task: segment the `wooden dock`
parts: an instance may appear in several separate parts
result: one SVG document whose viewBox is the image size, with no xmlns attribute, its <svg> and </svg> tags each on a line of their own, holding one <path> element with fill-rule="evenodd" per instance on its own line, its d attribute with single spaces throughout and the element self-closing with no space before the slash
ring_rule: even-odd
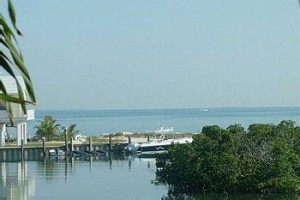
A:
<svg viewBox="0 0 300 200">
<path fill-rule="evenodd" d="M 41 160 L 45 157 L 49 157 L 49 149 L 59 149 L 65 151 L 67 156 L 73 156 L 72 152 L 83 152 L 85 156 L 88 155 L 93 155 L 87 152 L 122 152 L 127 143 L 115 144 L 92 144 L 90 140 L 90 143 L 84 144 L 70 144 L 66 147 L 65 145 L 60 143 L 47 145 L 43 143 L 38 145 L 30 145 L 12 146 L 14 145 L 4 147 L 0 147 L 0 162 L 24 161 L 32 161 Z"/>
</svg>

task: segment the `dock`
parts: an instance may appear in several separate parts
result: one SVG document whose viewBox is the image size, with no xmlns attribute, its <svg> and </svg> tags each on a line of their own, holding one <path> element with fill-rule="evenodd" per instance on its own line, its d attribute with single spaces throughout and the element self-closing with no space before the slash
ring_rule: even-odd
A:
<svg viewBox="0 0 300 200">
<path fill-rule="evenodd" d="M 69 157 L 76 156 L 74 157 L 81 156 L 96 156 L 103 155 L 107 152 L 121 152 L 125 149 L 123 148 L 128 145 L 128 143 L 112 144 L 109 143 L 105 144 L 93 144 L 90 140 L 90 143 L 80 144 L 68 144 L 66 148 L 64 143 L 60 142 L 54 143 L 43 143 L 43 142 L 31 144 L 29 142 L 28 144 L 19 146 L 15 145 L 11 145 L 3 147 L 0 147 L 0 162 L 25 161 L 32 161 L 41 160 L 45 157 L 49 157 L 49 151 L 52 149 L 59 149 L 65 152 L 65 156 L 71 156 Z"/>
</svg>

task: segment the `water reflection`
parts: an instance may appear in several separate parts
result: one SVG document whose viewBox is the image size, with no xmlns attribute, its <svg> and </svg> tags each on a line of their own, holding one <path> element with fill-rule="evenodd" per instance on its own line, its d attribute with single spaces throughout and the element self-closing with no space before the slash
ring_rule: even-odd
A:
<svg viewBox="0 0 300 200">
<path fill-rule="evenodd" d="M 160 199 L 168 190 L 164 187 L 151 185 L 151 180 L 155 179 L 155 159 L 143 159 L 132 156 L 125 156 L 111 154 L 103 157 L 84 157 L 66 158 L 62 157 L 54 158 L 47 158 L 37 161 L 21 162 L 4 162 L 0 163 L 0 173 L 1 177 L 0 184 L 0 199 L 13 200 L 50 199 L 70 199 L 74 200 L 79 199 L 98 199 L 100 193 L 102 199 Z M 142 198 L 145 193 L 152 194 L 148 197 Z"/>
<path fill-rule="evenodd" d="M 0 163 L 0 172 L 1 176 L 0 187 L 0 199 L 13 200 L 28 200 L 33 198 L 35 194 L 36 185 L 35 182 L 35 178 L 32 176 L 28 176 L 27 171 L 28 173 L 27 163 L 25 162 L 19 162 L 17 163 Z"/>
</svg>

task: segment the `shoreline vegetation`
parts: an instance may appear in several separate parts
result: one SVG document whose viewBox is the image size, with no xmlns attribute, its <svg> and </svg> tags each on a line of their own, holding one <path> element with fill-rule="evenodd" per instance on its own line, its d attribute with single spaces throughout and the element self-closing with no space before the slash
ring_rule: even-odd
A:
<svg viewBox="0 0 300 200">
<path fill-rule="evenodd" d="M 173 145 L 167 153 L 159 156 L 156 163 L 157 169 L 157 181 L 160 183 L 167 183 L 170 187 L 169 194 L 203 194 L 212 193 L 235 194 L 261 194 L 265 195 L 278 194 L 299 194 L 300 190 L 300 127 L 296 126 L 295 122 L 289 120 L 285 120 L 276 125 L 272 124 L 251 124 L 246 131 L 240 124 L 230 125 L 225 130 L 216 125 L 203 127 L 202 134 L 193 135 L 193 141 L 191 144 L 177 145 Z"/>
</svg>

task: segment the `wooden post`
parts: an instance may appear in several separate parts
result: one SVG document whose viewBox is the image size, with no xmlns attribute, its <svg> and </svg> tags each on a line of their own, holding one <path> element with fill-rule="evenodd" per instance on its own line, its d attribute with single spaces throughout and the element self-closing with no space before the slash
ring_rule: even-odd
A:
<svg viewBox="0 0 300 200">
<path fill-rule="evenodd" d="M 21 159 L 23 162 L 24 158 L 24 139 L 22 139 L 21 142 Z"/>
<path fill-rule="evenodd" d="M 70 151 L 73 152 L 74 150 L 73 138 L 71 138 L 71 147 Z"/>
<path fill-rule="evenodd" d="M 128 136 L 128 144 L 131 144 L 131 138 L 132 137 Z"/>
<path fill-rule="evenodd" d="M 67 181 L 68 171 L 68 160 L 66 157 L 65 162 L 65 181 Z"/>
<path fill-rule="evenodd" d="M 92 137 L 89 137 L 89 151 L 92 151 Z"/>
<path fill-rule="evenodd" d="M 109 151 L 112 151 L 112 135 L 109 135 Z"/>
<path fill-rule="evenodd" d="M 151 141 L 150 140 L 150 136 L 151 135 L 147 134 L 147 142 Z"/>
<path fill-rule="evenodd" d="M 45 158 L 46 154 L 46 148 L 45 141 L 45 137 L 43 137 L 42 140 L 43 144 L 42 142 L 43 148 L 43 155 Z"/>
<path fill-rule="evenodd" d="M 69 152 L 68 143 L 68 139 L 67 128 L 65 128 L 65 150 L 67 154 Z"/>
</svg>

